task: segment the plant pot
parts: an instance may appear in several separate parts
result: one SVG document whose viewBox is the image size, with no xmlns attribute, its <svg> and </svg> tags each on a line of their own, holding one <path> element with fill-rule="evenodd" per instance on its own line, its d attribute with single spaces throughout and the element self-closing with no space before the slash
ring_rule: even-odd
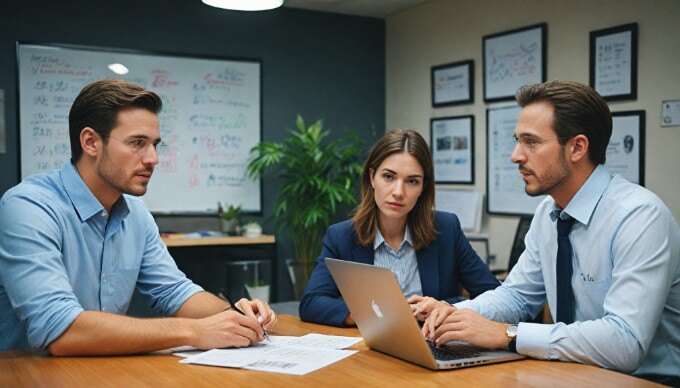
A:
<svg viewBox="0 0 680 388">
<path fill-rule="evenodd" d="M 257 238 L 261 236 L 262 234 L 262 228 L 260 225 L 252 224 L 248 224 L 243 227 L 244 232 L 244 236 L 247 238 Z"/>
<path fill-rule="evenodd" d="M 236 235 L 237 233 L 238 219 L 226 220 L 222 218 L 221 217 L 220 222 L 222 232 L 228 235 Z"/>
<path fill-rule="evenodd" d="M 294 292 L 295 299 L 299 301 L 305 290 L 308 282 L 308 278 L 305 274 L 304 267 L 304 263 L 296 260 L 291 259 L 287 259 L 286 263 L 293 288 Z"/>
<path fill-rule="evenodd" d="M 248 292 L 253 299 L 258 299 L 266 303 L 269 303 L 270 287 L 269 285 L 257 286 L 250 286 L 246 285 Z"/>
</svg>

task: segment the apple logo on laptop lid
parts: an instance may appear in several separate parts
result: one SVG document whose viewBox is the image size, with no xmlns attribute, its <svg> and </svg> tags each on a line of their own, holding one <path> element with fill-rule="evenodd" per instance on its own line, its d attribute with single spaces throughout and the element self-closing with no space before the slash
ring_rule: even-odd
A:
<svg viewBox="0 0 680 388">
<path fill-rule="evenodd" d="M 382 319 L 383 317 L 383 315 L 379 308 L 378 304 L 376 304 L 375 300 L 372 300 L 372 307 L 374 312 L 378 318 Z"/>
</svg>

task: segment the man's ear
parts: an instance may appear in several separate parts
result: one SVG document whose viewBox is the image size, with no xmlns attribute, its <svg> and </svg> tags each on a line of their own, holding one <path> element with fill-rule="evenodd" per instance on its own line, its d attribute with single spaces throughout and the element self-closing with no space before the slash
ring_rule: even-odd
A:
<svg viewBox="0 0 680 388">
<path fill-rule="evenodd" d="M 80 136 L 80 143 L 83 150 L 83 154 L 93 157 L 95 157 L 100 153 L 103 146 L 101 137 L 90 127 L 86 127 L 81 130 Z"/>
<path fill-rule="evenodd" d="M 568 145 L 571 151 L 569 157 L 570 161 L 574 163 L 580 162 L 583 160 L 588 160 L 589 140 L 584 134 L 580 134 L 575 136 L 569 140 Z"/>
</svg>

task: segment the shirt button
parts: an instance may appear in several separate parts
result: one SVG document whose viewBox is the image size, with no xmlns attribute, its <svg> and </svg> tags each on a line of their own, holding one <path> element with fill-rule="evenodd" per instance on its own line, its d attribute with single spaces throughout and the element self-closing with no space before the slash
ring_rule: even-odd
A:
<svg viewBox="0 0 680 388">
<path fill-rule="evenodd" d="M 100 310 L 105 311 L 106 311 L 106 308 L 103 308 Z"/>
<path fill-rule="evenodd" d="M 102 211 L 101 214 L 102 217 L 106 217 L 107 215 L 108 214 L 104 211 Z"/>
</svg>

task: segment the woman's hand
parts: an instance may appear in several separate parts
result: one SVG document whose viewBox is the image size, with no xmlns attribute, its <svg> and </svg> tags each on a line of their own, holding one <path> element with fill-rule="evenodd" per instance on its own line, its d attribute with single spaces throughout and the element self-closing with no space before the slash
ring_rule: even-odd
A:
<svg viewBox="0 0 680 388">
<path fill-rule="evenodd" d="M 429 317 L 432 312 L 437 309 L 441 309 L 447 307 L 452 308 L 449 304 L 431 297 L 425 297 L 418 295 L 412 295 L 406 300 L 409 304 L 414 317 L 420 321 L 425 321 Z"/>
</svg>

